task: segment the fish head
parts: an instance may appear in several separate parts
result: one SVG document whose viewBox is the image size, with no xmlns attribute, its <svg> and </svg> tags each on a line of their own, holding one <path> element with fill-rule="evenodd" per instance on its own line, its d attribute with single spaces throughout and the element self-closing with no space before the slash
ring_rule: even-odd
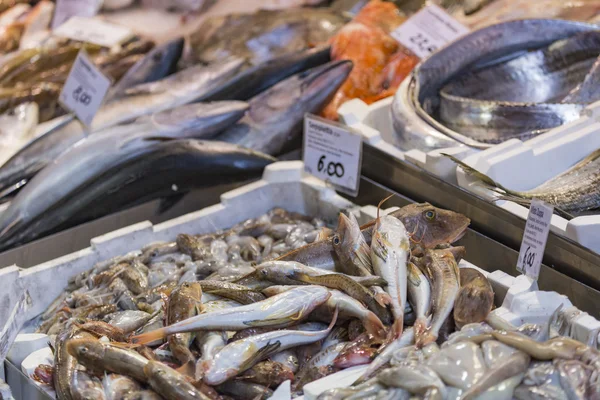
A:
<svg viewBox="0 0 600 400">
<path fill-rule="evenodd" d="M 202 291 L 200 282 L 184 282 L 180 287 L 180 292 L 186 296 L 187 296 L 199 302 L 201 301 L 202 293 Z"/>
<path fill-rule="evenodd" d="M 290 120 L 301 121 L 305 113 L 318 113 L 326 105 L 346 79 L 352 69 L 352 62 L 346 60 L 332 62 L 299 73 L 279 83 L 251 100 L 251 107 L 249 114 L 253 121 L 261 123 L 276 121 L 286 118 Z"/>
<path fill-rule="evenodd" d="M 338 226 L 335 234 L 332 239 L 332 243 L 334 248 L 338 254 L 349 253 L 354 249 L 354 245 L 360 241 L 362 234 L 359 226 L 355 218 L 349 217 L 342 213 L 340 213 L 338 221 Z"/>
<path fill-rule="evenodd" d="M 470 219 L 460 213 L 435 207 L 428 203 L 422 203 L 420 204 L 413 204 L 403 207 L 396 216 L 402 221 L 409 232 L 413 241 L 426 248 L 431 248 L 444 243 L 452 243 L 458 240 L 465 234 L 466 230 L 470 223 Z"/>
<path fill-rule="evenodd" d="M 101 342 L 96 339 L 72 339 L 67 341 L 66 344 L 67 352 L 79 361 L 84 360 L 88 363 L 98 362 L 104 358 L 104 348 Z"/>
</svg>

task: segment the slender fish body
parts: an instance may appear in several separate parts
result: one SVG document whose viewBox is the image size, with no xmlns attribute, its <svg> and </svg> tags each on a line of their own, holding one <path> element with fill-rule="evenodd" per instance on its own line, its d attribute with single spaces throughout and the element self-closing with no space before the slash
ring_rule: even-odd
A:
<svg viewBox="0 0 600 400">
<path fill-rule="evenodd" d="M 410 245 L 408 233 L 402 222 L 396 218 L 388 215 L 378 218 L 373 229 L 373 233 L 371 245 L 371 258 L 374 270 L 377 274 L 387 281 L 386 291 L 389 295 L 393 315 L 395 320 L 394 325 L 394 330 L 396 338 L 400 336 L 403 328 L 404 310 L 406 304 L 407 294 L 407 262 L 410 255 Z"/>
<path fill-rule="evenodd" d="M 263 359 L 282 350 L 316 342 L 323 339 L 328 335 L 335 323 L 338 315 L 335 315 L 330 326 L 323 330 L 315 331 L 293 330 L 279 330 L 261 334 L 242 339 L 229 344 L 219 351 L 213 360 L 206 363 L 204 369 L 204 382 L 210 385 L 219 384 L 244 371 Z"/>
<path fill-rule="evenodd" d="M 414 324 L 416 336 L 420 336 L 424 332 L 427 327 L 427 317 L 430 311 L 432 295 L 430 282 L 424 273 L 412 262 L 408 262 L 407 266 L 408 278 L 408 294 L 409 300 L 416 315 L 416 320 Z"/>
<path fill-rule="evenodd" d="M 326 288 L 310 286 L 293 289 L 262 301 L 243 306 L 204 313 L 158 330 L 133 337 L 133 341 L 139 343 L 146 343 L 171 334 L 201 330 L 240 330 L 255 326 L 285 327 L 291 325 L 308 316 L 313 309 L 327 300 L 331 296 Z"/>
<path fill-rule="evenodd" d="M 451 252 L 447 250 L 428 250 L 425 255 L 424 267 L 430 277 L 432 289 L 432 319 L 431 324 L 427 330 L 417 338 L 416 343 L 419 347 L 424 346 L 436 340 L 442 326 L 452 311 L 460 287 L 459 272 L 457 264 Z"/>
</svg>

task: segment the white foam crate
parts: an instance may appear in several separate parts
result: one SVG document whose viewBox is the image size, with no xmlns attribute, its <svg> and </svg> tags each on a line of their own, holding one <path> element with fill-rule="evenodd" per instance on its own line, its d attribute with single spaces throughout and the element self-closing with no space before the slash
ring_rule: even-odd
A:
<svg viewBox="0 0 600 400">
<path fill-rule="evenodd" d="M 377 208 L 373 206 L 358 207 L 338 195 L 320 180 L 304 175 L 302 162 L 297 161 L 276 163 L 267 167 L 261 180 L 223 194 L 219 204 L 155 225 L 148 222 L 139 223 L 92 239 L 90 247 L 28 269 L 23 269 L 13 266 L 0 270 L 0 278 L 7 289 L 0 294 L 0 323 L 4 323 L 17 298 L 16 287 L 27 287 L 32 298 L 33 305 L 28 311 L 27 319 L 33 318 L 43 312 L 64 289 L 70 278 L 90 268 L 97 262 L 138 249 L 151 242 L 174 240 L 179 233 L 205 233 L 227 228 L 246 219 L 260 216 L 275 207 L 283 207 L 287 210 L 320 217 L 334 224 L 341 210 L 353 210 L 361 224 L 376 217 Z M 544 322 L 560 303 L 567 308 L 572 305 L 566 297 L 553 292 L 541 292 L 524 277 L 512 277 L 500 271 L 489 273 L 482 271 L 487 276 L 497 294 L 507 293 L 503 305 L 494 311 L 500 317 L 516 325 L 526 322 Z M 26 373 L 31 373 L 33 364 L 47 362 L 47 336 L 25 333 L 18 335 L 7 359 Z M 587 341 L 600 330 L 600 322 L 581 312 L 574 321 L 577 338 Z M 341 371 L 327 386 L 319 382 L 311 383 L 307 390 L 306 399 L 315 398 L 320 392 L 333 386 L 331 382 L 350 384 L 349 380 L 336 379 L 353 372 Z M 289 387 L 283 386 L 277 393 L 277 400 L 289 398 Z M 459 267 L 476 267 L 463 259 Z M 383 212 L 388 213 L 396 208 L 390 208 Z"/>
<path fill-rule="evenodd" d="M 513 139 L 489 149 L 465 157 L 463 161 L 509 189 L 516 190 L 529 190 L 558 175 L 600 147 L 600 101 L 587 108 L 583 117 L 578 120 L 554 129 L 533 139 L 523 142 Z M 570 221 L 557 215 L 553 215 L 551 230 L 572 240 L 600 254 L 600 215 L 589 215 L 576 217 Z M 462 187 L 489 200 L 494 200 L 497 195 L 479 183 L 476 179 L 465 174 L 461 168 L 456 168 L 457 183 Z M 528 208 L 509 201 L 495 201 L 497 205 L 526 220 L 528 213 Z"/>
<path fill-rule="evenodd" d="M 338 111 L 341 121 L 360 132 L 365 142 L 396 158 L 410 162 L 451 183 L 456 183 L 455 164 L 450 160 L 439 153 L 443 152 L 450 154 L 460 159 L 477 151 L 464 146 L 449 147 L 441 150 L 434 150 L 427 152 L 416 149 L 404 151 L 394 146 L 394 130 L 391 118 L 391 106 L 394 99 L 390 97 L 369 105 L 358 99 L 353 99 L 341 105 Z M 435 132 L 434 128 L 418 117 L 409 107 L 405 107 L 409 116 L 407 120 L 406 129 L 415 132 Z M 406 92 L 410 81 L 410 77 L 403 81 L 398 90 L 400 96 Z"/>
</svg>

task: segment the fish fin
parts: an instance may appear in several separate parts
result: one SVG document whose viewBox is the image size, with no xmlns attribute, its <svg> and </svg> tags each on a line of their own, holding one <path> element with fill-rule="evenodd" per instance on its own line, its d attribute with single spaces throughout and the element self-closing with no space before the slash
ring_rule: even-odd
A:
<svg viewBox="0 0 600 400">
<path fill-rule="evenodd" d="M 180 367 L 175 370 L 188 377 L 195 379 L 196 371 L 195 361 L 189 361 L 185 363 Z"/>
<path fill-rule="evenodd" d="M 272 343 L 269 342 L 267 345 L 259 350 L 249 358 L 242 363 L 239 368 L 240 372 L 244 371 L 250 368 L 262 360 L 276 353 L 281 346 L 280 340 Z"/>
<path fill-rule="evenodd" d="M 478 179 L 488 186 L 494 188 L 498 188 L 502 190 L 507 193 L 515 194 L 516 192 L 510 191 L 512 190 L 507 189 L 500 184 L 495 181 L 488 176 L 478 171 L 474 168 L 465 163 L 457 158 L 445 153 L 440 153 L 440 154 L 449 158 L 454 162 L 460 166 L 467 174 L 474 177 Z"/>
<path fill-rule="evenodd" d="M 384 338 L 386 333 L 386 329 L 382 322 L 379 318 L 375 313 L 369 311 L 366 318 L 363 320 L 363 324 L 367 332 L 372 335 L 378 338 Z"/>
<path fill-rule="evenodd" d="M 401 337 L 403 331 L 403 327 L 404 321 L 403 323 L 403 318 L 399 318 L 394 321 L 394 322 L 391 329 L 392 333 L 393 334 L 395 339 Z"/>
<path fill-rule="evenodd" d="M 414 327 L 415 337 L 419 338 L 426 331 L 428 323 L 426 318 L 417 318 L 414 324 Z"/>
<path fill-rule="evenodd" d="M 415 344 L 417 348 L 421 348 L 427 345 L 436 341 L 437 339 L 437 335 L 431 332 L 431 329 L 429 329 L 423 333 L 420 337 L 417 337 L 416 342 Z"/>
<path fill-rule="evenodd" d="M 166 328 L 162 328 L 155 330 L 130 337 L 133 344 L 145 344 L 153 342 L 159 340 L 164 339 L 168 334 Z"/>
<path fill-rule="evenodd" d="M 374 295 L 375 299 L 382 307 L 387 307 L 387 306 L 392 304 L 392 300 L 389 294 L 385 292 L 381 292 Z"/>
<path fill-rule="evenodd" d="M 178 193 L 180 194 L 175 194 L 161 199 L 158 208 L 158 213 L 159 215 L 164 213 L 173 207 L 182 200 L 186 193 Z"/>
</svg>

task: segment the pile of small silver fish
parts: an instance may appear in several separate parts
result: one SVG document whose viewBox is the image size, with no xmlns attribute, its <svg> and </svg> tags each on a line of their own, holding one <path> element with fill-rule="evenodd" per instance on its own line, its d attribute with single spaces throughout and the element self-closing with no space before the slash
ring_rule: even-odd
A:
<svg viewBox="0 0 600 400">
<path fill-rule="evenodd" d="M 585 107 L 600 98 L 598 82 L 600 78 L 600 33 L 596 25 L 560 20 L 529 19 L 500 23 L 467 34 L 434 54 L 413 70 L 413 83 L 409 94 L 411 105 L 417 115 L 440 133 L 437 137 L 406 130 L 409 119 L 401 96 L 397 94 L 392 110 L 398 146 L 404 149 L 417 148 L 424 150 L 454 146 L 462 144 L 476 148 L 486 148 L 513 138 L 525 140 L 578 118 Z M 545 35 L 538 35 L 543 30 Z"/>
<path fill-rule="evenodd" d="M 339 370 L 370 362 L 380 352 L 411 332 L 420 347 L 446 338 L 458 326 L 483 321 L 493 307 L 493 292 L 486 278 L 477 271 L 459 272 L 457 262 L 464 254 L 464 248 L 450 245 L 464 235 L 470 220 L 463 215 L 426 204 L 411 204 L 360 227 L 353 214 L 340 214 L 338 226 L 334 232 L 320 220 L 277 209 L 224 231 L 200 235 L 179 234 L 175 242 L 151 244 L 139 251 L 97 263 L 93 268 L 71 279 L 68 287 L 39 318 L 39 332 L 50 335 L 54 353 L 54 366 L 40 365 L 33 378 L 53 386 L 59 399 L 167 398 L 240 399 L 267 398 L 280 383 L 291 379 L 295 393 L 301 393 L 304 385 Z"/>
<path fill-rule="evenodd" d="M 529 324 L 514 330 L 496 330 L 486 323 L 473 323 L 452 334 L 440 347 L 435 342 L 421 348 L 413 345 L 414 332 L 406 331 L 401 338 L 384 349 L 367 370 L 352 387 L 331 389 L 320 394 L 318 400 L 369 399 L 431 399 L 464 400 L 513 399 L 522 400 L 545 399 L 597 399 L 600 395 L 600 353 L 597 349 L 570 338 L 556 335 L 553 331 Z"/>
</svg>

